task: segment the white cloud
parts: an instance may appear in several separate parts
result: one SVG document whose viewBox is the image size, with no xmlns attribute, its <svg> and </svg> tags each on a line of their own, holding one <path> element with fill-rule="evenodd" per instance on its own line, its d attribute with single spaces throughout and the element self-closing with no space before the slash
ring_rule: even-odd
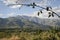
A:
<svg viewBox="0 0 60 40">
<path fill-rule="evenodd" d="M 43 13 L 38 16 L 37 14 L 38 13 L 38 11 L 36 11 L 30 14 L 26 14 L 26 13 L 25 14 L 17 14 L 13 12 L 12 13 L 7 14 L 8 17 L 15 16 L 19 15 L 22 16 L 22 15 L 25 15 L 25 16 L 31 16 L 31 17 L 48 18 L 48 13 L 49 11 L 43 10 Z M 56 12 L 57 14 L 60 13 L 60 7 L 55 7 L 53 9 L 54 12 Z M 58 16 L 53 17 L 54 18 Z M 52 17 L 51 18 L 52 18 Z"/>
<path fill-rule="evenodd" d="M 6 5 L 9 5 L 9 4 L 18 4 L 19 3 L 19 4 L 22 4 L 22 3 L 32 3 L 32 2 L 36 2 L 37 4 L 41 6 L 45 6 L 48 5 L 48 1 L 49 1 L 49 2 L 53 0 L 50 0 L 50 1 L 49 0 L 38 0 L 36 1 L 36 0 L 4 0 L 3 3 L 5 3 Z M 18 5 L 11 6 L 12 8 L 16 8 L 19 7 Z M 39 2 L 38 1 L 39 1 Z M 16 3 L 17 2 L 17 3 Z"/>
<path fill-rule="evenodd" d="M 18 8 L 22 6 L 20 5 L 13 5 L 15 6 L 10 6 L 10 8 Z"/>
<path fill-rule="evenodd" d="M 7 4 L 5 5 L 12 4 L 16 4 L 16 1 L 18 0 L 4 0 L 3 3 Z"/>
<path fill-rule="evenodd" d="M 55 0 L 42 0 L 39 2 L 37 2 L 37 5 L 39 5 L 43 7 L 50 6 L 52 6 L 50 5 L 54 3 L 53 2 L 57 1 Z"/>
<path fill-rule="evenodd" d="M 16 13 L 12 13 L 6 14 L 0 13 L 0 17 L 5 18 L 5 17 L 9 17 L 16 16 Z"/>
<path fill-rule="evenodd" d="M 2 2 L 6 4 L 5 5 L 15 4 L 21 4 L 28 3 L 26 4 L 34 2 L 34 0 L 6 0 Z M 20 5 L 12 5 L 14 6 L 10 6 L 10 8 L 17 8 L 22 6 Z M 17 2 L 18 3 L 16 3 L 16 2 Z"/>
<path fill-rule="evenodd" d="M 48 14 L 49 11 L 43 10 L 43 13 L 38 16 L 37 16 L 37 12 L 39 11 L 34 12 L 33 16 L 34 16 L 41 18 L 48 18 L 49 15 Z M 53 7 L 52 12 L 53 10 L 56 14 L 60 15 L 60 6 L 58 7 Z M 52 18 L 57 18 L 59 17 L 55 15 L 54 17 L 49 17 Z"/>
<path fill-rule="evenodd" d="M 29 16 L 33 17 L 44 18 L 48 18 L 48 12 L 45 10 L 43 10 L 43 13 L 38 16 L 38 14 L 37 16 L 38 11 L 36 11 L 30 14 L 19 14 L 17 15 L 24 16 Z"/>
<path fill-rule="evenodd" d="M 0 12 L 0 17 L 3 17 L 5 15 L 1 13 Z"/>
<path fill-rule="evenodd" d="M 11 13 L 6 14 L 0 13 L 0 17 L 4 18 L 9 17 L 11 17 L 19 15 L 20 14 L 17 14 L 13 12 Z"/>
<path fill-rule="evenodd" d="M 16 4 L 16 1 L 19 1 L 17 0 L 5 0 L 2 2 L 6 4 L 4 5 Z M 10 6 L 10 8 L 17 8 L 22 6 L 20 5 L 12 5 L 14 6 Z"/>
<path fill-rule="evenodd" d="M 60 6 L 56 7 L 53 7 L 53 11 L 58 12 L 56 13 L 60 12 Z"/>
<path fill-rule="evenodd" d="M 37 5 L 39 5 L 43 7 L 48 5 L 48 1 L 50 0 L 42 0 L 42 1 L 37 3 Z"/>
<path fill-rule="evenodd" d="M 12 12 L 12 13 L 7 14 L 7 17 L 10 17 L 18 15 L 17 14 Z"/>
<path fill-rule="evenodd" d="M 26 15 L 34 17 L 36 16 L 37 17 L 43 18 L 47 18 L 48 16 L 48 15 L 47 11 L 44 11 L 42 15 L 41 13 L 40 16 L 37 16 L 37 13 L 39 11 L 37 11 L 31 14 L 22 14 L 10 13 L 6 15 L 7 17 L 19 15 Z M 48 1 L 50 1 L 51 4 L 51 1 L 56 1 L 54 0 L 42 0 L 41 2 L 37 2 L 38 5 L 43 6 L 44 6 L 48 5 Z M 16 4 L 16 1 L 18 0 L 4 0 L 6 1 L 2 1 L 7 5 L 12 4 Z M 56 13 L 60 12 L 60 7 L 53 7 L 53 11 L 57 12 Z M 15 5 L 13 6 L 10 7 L 13 8 L 21 7 L 21 5 Z M 19 0 L 18 3 L 24 3 L 25 0 L 23 1 L 24 0 Z M 29 3 L 31 1 L 32 2 L 35 0 L 29 0 Z M 3 15 L 4 14 L 0 14 L 2 17 Z M 40 0 L 38 0 L 38 1 L 39 1 Z M 27 3 L 28 3 L 28 2 L 27 1 Z"/>
<path fill-rule="evenodd" d="M 39 16 L 37 15 L 38 13 L 38 11 L 34 12 L 33 16 L 34 14 L 34 18 L 35 16 L 41 18 L 48 18 L 48 12 L 45 10 L 44 9 L 42 15 L 41 12 Z"/>
</svg>

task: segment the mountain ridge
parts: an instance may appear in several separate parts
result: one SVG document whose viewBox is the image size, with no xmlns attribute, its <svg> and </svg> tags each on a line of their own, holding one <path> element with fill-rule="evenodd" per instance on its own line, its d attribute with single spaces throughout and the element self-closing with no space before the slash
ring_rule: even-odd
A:
<svg viewBox="0 0 60 40">
<path fill-rule="evenodd" d="M 38 28 L 43 29 L 49 29 L 50 26 L 55 26 L 59 27 L 60 25 L 60 19 L 43 19 L 36 17 L 24 16 L 15 16 L 17 17 L 12 17 L 4 18 L 0 18 L 0 28 L 28 28 L 37 29 L 35 28 L 40 29 Z"/>
</svg>

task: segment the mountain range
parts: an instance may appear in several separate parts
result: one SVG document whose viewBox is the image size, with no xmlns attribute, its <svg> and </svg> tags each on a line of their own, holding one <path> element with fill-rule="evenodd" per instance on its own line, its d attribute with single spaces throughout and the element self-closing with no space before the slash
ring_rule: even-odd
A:
<svg viewBox="0 0 60 40">
<path fill-rule="evenodd" d="M 0 18 L 0 29 L 7 28 L 25 28 L 38 29 L 49 29 L 49 27 L 59 27 L 60 25 L 60 19 L 51 19 L 47 18 L 47 19 L 35 17 L 27 16 L 16 16 L 14 17 L 2 18 Z"/>
</svg>

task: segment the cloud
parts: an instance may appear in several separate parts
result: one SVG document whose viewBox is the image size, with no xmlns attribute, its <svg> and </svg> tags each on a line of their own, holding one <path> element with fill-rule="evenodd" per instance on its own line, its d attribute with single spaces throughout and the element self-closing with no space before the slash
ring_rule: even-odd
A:
<svg viewBox="0 0 60 40">
<path fill-rule="evenodd" d="M 8 14 L 7 13 L 7 17 L 12 17 L 17 15 L 17 14 L 13 12 Z"/>
<path fill-rule="evenodd" d="M 49 14 L 47 13 L 50 11 L 43 10 L 43 13 L 38 16 L 37 15 L 38 11 L 34 12 L 33 16 L 35 16 L 41 18 L 48 18 Z M 53 7 L 52 12 L 53 10 L 56 14 L 60 15 L 60 6 L 58 7 Z M 49 17 L 52 18 L 57 18 L 59 17 L 55 15 L 54 17 Z"/>
<path fill-rule="evenodd" d="M 50 0 L 43 0 L 39 2 L 37 2 L 37 5 L 44 6 L 48 5 L 48 1 Z"/>
<path fill-rule="evenodd" d="M 5 0 L 2 2 L 6 4 L 4 5 L 14 4 L 19 4 L 28 3 L 26 4 L 36 2 L 36 4 L 40 5 L 41 6 L 46 6 L 50 4 L 54 1 L 56 0 Z M 18 6 L 16 5 L 13 7 Z"/>
<path fill-rule="evenodd" d="M 19 0 L 5 0 L 2 2 L 6 5 L 17 4 L 16 2 Z M 14 6 L 10 6 L 10 8 L 17 8 L 22 6 L 20 5 L 12 5 Z"/>
<path fill-rule="evenodd" d="M 3 17 L 5 15 L 1 13 L 0 12 L 0 17 Z"/>
<path fill-rule="evenodd" d="M 22 6 L 20 5 L 13 5 L 15 6 L 10 6 L 10 8 L 18 8 Z"/>
<path fill-rule="evenodd" d="M 42 1 L 36 0 L 38 1 L 32 0 L 28 0 L 30 1 L 24 0 L 18 0 L 20 1 L 16 0 L 5 0 L 2 2 L 6 5 L 13 4 L 18 4 L 15 2 L 22 3 L 20 4 L 25 3 L 31 3 L 35 1 L 38 5 L 43 6 L 43 7 L 48 5 L 49 4 L 51 4 L 52 1 L 56 1 L 54 0 L 40 0 Z M 30 16 L 35 17 L 35 16 L 41 18 L 47 18 L 48 16 L 48 15 L 47 11 L 44 10 L 43 14 L 40 14 L 40 16 L 37 16 L 37 12 L 39 11 L 34 12 L 31 14 L 17 14 L 13 12 L 5 15 L 7 16 L 7 17 L 19 15 L 26 15 Z M 55 13 L 60 13 L 60 7 L 53 7 L 53 11 L 57 12 Z M 15 6 L 11 6 L 11 8 L 17 8 L 22 6 L 20 5 L 13 5 Z M 0 14 L 2 18 L 2 16 L 5 14 Z M 48 2 L 49 2 L 49 3 L 48 3 Z"/>
<path fill-rule="evenodd" d="M 53 11 L 58 12 L 56 13 L 60 12 L 60 6 L 56 6 L 58 7 L 53 7 Z"/>
<path fill-rule="evenodd" d="M 34 12 L 33 16 L 34 14 L 34 18 L 35 16 L 39 18 L 48 18 L 48 12 L 45 10 L 44 9 L 42 15 L 41 12 L 39 16 L 37 15 L 38 13 L 38 11 Z"/>
<path fill-rule="evenodd" d="M 43 7 L 50 6 L 54 3 L 53 2 L 57 1 L 55 0 L 42 0 L 39 2 L 37 2 L 37 5 L 39 5 Z M 38 0 L 38 1 L 39 1 L 40 0 Z"/>
<path fill-rule="evenodd" d="M 36 1 L 36 0 L 5 0 L 2 2 L 5 3 L 5 5 L 9 5 L 9 4 L 23 4 L 23 3 L 33 3 L 33 2 L 36 2 L 36 3 L 41 6 L 45 6 L 48 5 L 48 1 L 50 3 L 52 0 L 38 0 Z M 21 6 L 18 5 L 11 6 L 11 8 L 16 8 Z M 40 1 L 38 2 L 38 1 Z M 17 2 L 17 3 L 16 3 Z"/>
<path fill-rule="evenodd" d="M 41 6 L 46 6 L 47 4 L 47 0 L 43 0 L 39 3 L 40 5 Z"/>
<path fill-rule="evenodd" d="M 7 4 L 5 5 L 12 4 L 16 4 L 16 1 L 18 0 L 4 0 L 3 3 Z"/>
<path fill-rule="evenodd" d="M 4 18 L 9 17 L 17 16 L 19 14 L 17 14 L 13 12 L 11 13 L 6 14 L 0 13 L 0 17 Z"/>
<path fill-rule="evenodd" d="M 38 18 L 48 18 L 48 13 L 49 11 L 43 10 L 43 13 L 41 14 L 39 16 L 37 15 L 38 11 L 36 11 L 30 14 L 26 14 L 26 13 L 25 14 L 17 14 L 13 12 L 8 14 L 7 14 L 8 17 L 15 16 L 19 15 L 22 16 L 25 15 L 25 16 L 38 17 Z M 60 15 L 59 13 L 60 13 L 60 7 L 53 7 L 53 9 L 52 9 L 55 12 Z M 53 18 L 57 18 L 56 14 L 55 17 L 53 17 Z M 52 17 L 51 18 L 52 18 Z"/>
</svg>

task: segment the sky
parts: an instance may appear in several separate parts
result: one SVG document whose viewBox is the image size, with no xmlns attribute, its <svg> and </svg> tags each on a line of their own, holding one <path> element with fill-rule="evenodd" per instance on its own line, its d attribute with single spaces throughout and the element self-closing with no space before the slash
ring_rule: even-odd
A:
<svg viewBox="0 0 60 40">
<path fill-rule="evenodd" d="M 4 18 L 9 17 L 20 15 L 25 15 L 34 17 L 34 16 L 38 17 L 37 15 L 37 13 L 40 9 L 41 11 L 41 8 L 36 7 L 33 9 L 32 7 L 22 6 L 22 8 L 21 5 L 17 5 L 11 6 L 10 7 L 6 5 L 12 4 L 16 4 L 16 1 L 18 1 L 19 4 L 29 4 L 34 2 L 38 5 L 43 7 L 50 6 L 53 8 L 53 12 L 54 11 L 60 15 L 59 12 L 60 14 L 60 0 L 4 0 L 0 0 L 0 17 Z M 41 18 L 47 18 L 48 14 L 49 13 L 45 10 L 43 10 L 43 15 L 42 13 L 39 17 Z M 19 9 L 20 7 L 21 7 L 21 9 Z M 56 17 L 57 17 L 57 16 L 56 15 Z"/>
</svg>

